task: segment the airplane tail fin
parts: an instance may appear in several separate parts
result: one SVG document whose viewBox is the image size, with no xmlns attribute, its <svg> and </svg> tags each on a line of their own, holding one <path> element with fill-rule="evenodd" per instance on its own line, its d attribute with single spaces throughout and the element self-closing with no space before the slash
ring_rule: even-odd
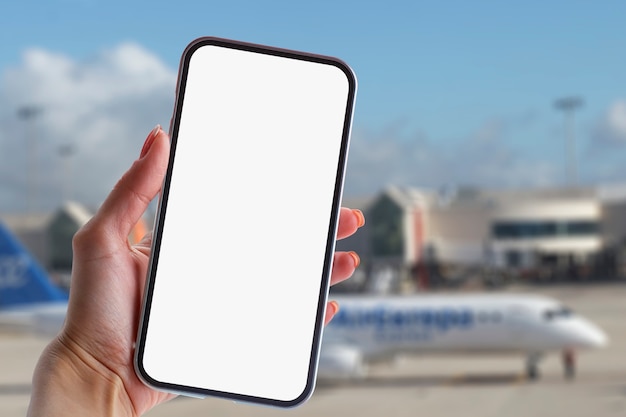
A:
<svg viewBox="0 0 626 417">
<path fill-rule="evenodd" d="M 0 308 L 28 304 L 67 300 L 68 296 L 66 292 L 54 285 L 49 279 L 45 271 L 19 241 L 4 225 L 0 222 Z"/>
</svg>

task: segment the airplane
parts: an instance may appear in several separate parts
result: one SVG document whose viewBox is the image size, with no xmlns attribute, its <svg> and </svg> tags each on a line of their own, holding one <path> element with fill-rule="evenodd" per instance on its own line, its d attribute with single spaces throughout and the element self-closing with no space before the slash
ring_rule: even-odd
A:
<svg viewBox="0 0 626 417">
<path fill-rule="evenodd" d="M 573 312 L 554 299 L 533 295 L 499 294 L 475 294 L 410 296 L 347 296 L 336 298 L 340 306 L 339 312 L 324 330 L 318 370 L 319 378 L 356 378 L 365 376 L 367 362 L 408 353 L 511 353 L 527 355 L 526 373 L 530 379 L 539 378 L 538 364 L 544 353 L 561 350 L 566 354 L 574 349 L 592 349 L 604 347 L 609 342 L 606 334 L 594 324 Z M 0 327 L 53 336 L 62 328 L 67 309 L 68 293 L 51 283 L 44 270 L 12 234 L 0 222 Z"/>
<path fill-rule="evenodd" d="M 0 222 L 0 327 L 46 335 L 55 335 L 60 329 L 64 321 L 67 308 L 68 293 L 51 282 L 45 271 L 19 241 L 4 225 Z"/>
<path fill-rule="evenodd" d="M 339 311 L 324 331 L 317 375 L 322 379 L 355 379 L 365 377 L 368 362 L 404 354 L 450 353 L 463 354 L 517 354 L 526 356 L 526 377 L 531 380 L 539 378 L 539 362 L 545 354 L 556 351 L 562 351 L 566 377 L 573 377 L 575 369 L 574 351 L 578 350 L 603 348 L 608 344 L 608 336 L 597 326 L 552 298 L 536 295 L 496 293 L 492 294 L 425 295 L 409 296 L 366 296 L 338 297 Z"/>
</svg>

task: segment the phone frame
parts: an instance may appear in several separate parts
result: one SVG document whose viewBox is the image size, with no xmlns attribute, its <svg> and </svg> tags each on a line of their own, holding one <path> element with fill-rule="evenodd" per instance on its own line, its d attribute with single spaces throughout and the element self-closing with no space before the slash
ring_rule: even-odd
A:
<svg viewBox="0 0 626 417">
<path fill-rule="evenodd" d="M 285 408 L 298 406 L 305 402 L 314 392 L 323 328 L 323 324 L 328 296 L 343 187 L 357 87 L 357 82 L 353 70 L 344 62 L 334 57 L 214 37 L 202 37 L 191 42 L 183 52 L 180 63 L 177 84 L 174 110 L 170 125 L 171 148 L 167 170 L 160 195 L 155 219 L 152 245 L 135 348 L 134 362 L 136 374 L 146 385 L 162 391 L 200 398 L 211 396 L 242 402 Z M 143 358 L 159 256 L 163 229 L 166 213 L 177 143 L 190 60 L 195 50 L 210 45 L 307 61 L 335 66 L 345 74 L 348 81 L 348 92 L 335 183 L 330 224 L 327 237 L 326 250 L 319 296 L 306 386 L 298 397 L 289 401 L 221 391 L 158 381 L 151 377 L 143 366 Z"/>
</svg>

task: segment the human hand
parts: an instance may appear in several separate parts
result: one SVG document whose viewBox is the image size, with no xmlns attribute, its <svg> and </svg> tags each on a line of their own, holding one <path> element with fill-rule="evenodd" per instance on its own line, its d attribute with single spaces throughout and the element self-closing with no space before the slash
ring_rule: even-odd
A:
<svg viewBox="0 0 626 417">
<path fill-rule="evenodd" d="M 135 245 L 129 245 L 128 235 L 159 191 L 167 168 L 170 145 L 166 133 L 157 126 L 147 137 L 139 157 L 119 181 L 93 218 L 75 235 L 73 243 L 74 256 L 70 296 L 66 321 L 62 330 L 43 352 L 35 370 L 29 416 L 79 415 L 138 416 L 174 396 L 147 387 L 136 376 L 133 365 L 133 347 L 137 331 L 151 246 L 151 235 Z M 352 275 L 359 262 L 359 256 L 353 252 L 335 252 L 331 279 L 331 286 Z M 361 211 L 341 208 L 337 237 L 341 239 L 352 235 L 365 222 Z M 330 301 L 326 308 L 326 323 L 332 319 L 338 308 L 336 302 Z"/>
</svg>

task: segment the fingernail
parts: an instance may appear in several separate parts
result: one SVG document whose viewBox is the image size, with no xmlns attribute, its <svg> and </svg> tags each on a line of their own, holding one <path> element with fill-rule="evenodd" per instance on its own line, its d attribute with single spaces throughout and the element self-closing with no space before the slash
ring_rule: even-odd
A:
<svg viewBox="0 0 626 417">
<path fill-rule="evenodd" d="M 147 154 L 158 134 L 161 130 L 161 128 L 160 124 L 157 124 L 149 134 L 146 139 L 143 146 L 140 154 L 140 158 L 142 158 Z"/>
<path fill-rule="evenodd" d="M 329 303 L 333 310 L 331 313 L 331 316 L 334 316 L 339 310 L 339 304 L 335 301 L 330 301 L 330 303 Z"/>
<path fill-rule="evenodd" d="M 360 259 L 359 255 L 355 252 L 353 251 L 348 252 L 348 253 L 353 259 L 354 263 L 354 267 L 357 268 L 360 264 Z"/>
<path fill-rule="evenodd" d="M 352 209 L 353 214 L 354 214 L 357 219 L 357 225 L 359 228 L 363 226 L 365 223 L 365 218 L 361 210 L 357 209 Z"/>
</svg>

